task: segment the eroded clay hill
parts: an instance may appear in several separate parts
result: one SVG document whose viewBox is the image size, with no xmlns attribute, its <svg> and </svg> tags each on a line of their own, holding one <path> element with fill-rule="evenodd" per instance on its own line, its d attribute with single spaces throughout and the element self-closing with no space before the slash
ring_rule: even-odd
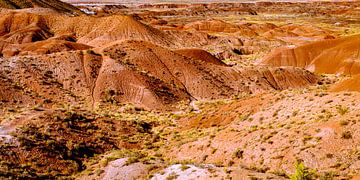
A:
<svg viewBox="0 0 360 180">
<path fill-rule="evenodd" d="M 57 33 L 74 33 L 77 38 L 78 36 L 78 42 L 90 45 L 99 47 L 118 40 L 125 40 L 129 39 L 138 40 L 144 40 L 148 41 L 165 46 L 169 46 L 173 45 L 175 39 L 166 33 L 160 30 L 151 27 L 141 23 L 133 18 L 134 17 L 117 15 L 113 16 L 99 18 L 89 17 L 78 17 L 70 18 L 63 16 L 62 19 L 58 19 L 54 21 L 50 22 L 49 26 Z M 56 22 L 59 20 L 63 23 Z"/>
<path fill-rule="evenodd" d="M 48 54 L 56 52 L 66 51 L 71 50 L 82 50 L 90 48 L 90 46 L 78 43 L 77 44 L 74 36 L 66 33 L 57 35 L 49 28 L 48 23 L 48 16 L 30 13 L 22 12 L 10 12 L 8 13 L 3 13 L 0 19 L 0 55 L 8 57 L 16 55 L 33 54 Z M 54 14 L 55 17 L 60 15 Z"/>
<path fill-rule="evenodd" d="M 197 53 L 195 55 L 186 57 L 177 53 L 153 44 L 146 42 L 132 41 L 128 41 L 104 49 L 104 54 L 112 59 L 120 60 L 123 64 L 140 72 L 147 76 L 158 78 L 160 82 L 164 82 L 170 86 L 176 87 L 184 90 L 194 98 L 198 100 L 205 99 L 209 99 L 224 98 L 233 96 L 243 92 L 248 93 L 260 91 L 267 89 L 281 89 L 295 87 L 299 87 L 316 82 L 317 78 L 308 72 L 293 68 L 273 69 L 266 68 L 237 70 L 219 63 L 219 61 L 212 57 L 217 64 L 213 63 L 209 63 L 205 61 L 195 57 Z M 299 78 L 299 81 L 294 81 L 288 80 L 295 77 Z"/>
<path fill-rule="evenodd" d="M 182 55 L 196 60 L 200 60 L 204 62 L 211 63 L 213 64 L 226 66 L 226 64 L 220 60 L 216 58 L 208 52 L 201 49 L 196 49 L 192 48 L 194 49 L 181 49 L 175 50 L 175 52 Z"/>
<path fill-rule="evenodd" d="M 179 50 L 178 53 L 145 41 L 122 41 L 101 49 L 96 49 L 97 53 L 92 50 L 50 54 L 30 57 L 25 56 L 21 57 L 3 58 L 1 65 L 5 71 L 4 78 L 10 79 L 22 87 L 43 97 L 58 101 L 73 102 L 75 96 L 90 107 L 102 102 L 121 103 L 131 103 L 149 109 L 173 109 L 174 105 L 182 101 L 197 100 L 205 100 L 234 97 L 243 93 L 256 93 L 271 90 L 280 90 L 290 88 L 299 88 L 316 83 L 318 78 L 313 74 L 299 68 L 246 68 L 238 70 L 227 66 L 214 57 L 201 50 Z M 202 54 L 207 54 L 211 59 L 202 60 Z M 215 61 L 209 64 L 209 60 Z"/>
<path fill-rule="evenodd" d="M 360 35 L 354 35 L 356 36 L 347 37 L 331 40 L 326 40 L 308 44 L 303 46 L 287 48 L 287 47 L 278 49 L 274 51 L 269 55 L 263 59 L 262 63 L 273 66 L 291 66 L 302 67 L 307 69 L 318 73 L 337 74 L 347 74 L 352 75 L 360 73 L 360 58 L 359 54 L 360 44 Z"/>
<path fill-rule="evenodd" d="M 152 43 L 166 47 L 175 48 L 200 46 L 208 44 L 216 40 L 216 38 L 205 33 L 185 31 L 165 31 L 154 28 L 139 21 L 135 18 L 131 16 L 117 15 L 101 17 L 75 17 L 71 18 L 62 16 L 49 22 L 49 27 L 57 34 L 71 33 L 77 37 L 77 42 L 96 47 L 107 45 L 115 41 L 126 40 L 140 40 L 152 42 Z"/>
<path fill-rule="evenodd" d="M 242 33 L 253 36 L 257 35 L 257 33 L 247 26 L 241 26 L 229 23 L 219 20 L 211 19 L 213 20 L 201 21 L 193 22 L 185 25 L 184 28 L 185 29 L 194 29 L 200 31 L 215 32 L 219 32 L 232 33 L 241 31 Z"/>
<path fill-rule="evenodd" d="M 199 46 L 210 43 L 217 39 L 214 37 L 210 37 L 207 33 L 178 31 L 163 31 L 144 24 L 129 16 L 118 15 L 103 17 L 91 17 L 87 16 L 75 17 L 71 17 L 58 14 L 47 15 L 36 13 L 9 11 L 11 12 L 4 12 L 0 18 L 0 52 L 5 56 L 11 56 L 20 54 L 27 54 L 28 49 L 31 48 L 38 53 L 50 53 L 71 50 L 82 50 L 87 48 L 87 46 L 99 47 L 110 44 L 115 41 L 124 40 L 145 40 L 162 46 L 174 48 Z M 42 41 L 40 44 L 31 44 L 31 43 Z M 64 41 L 53 41 L 55 39 Z M 42 48 L 39 50 L 34 50 L 37 48 Z"/>
<path fill-rule="evenodd" d="M 330 39 L 335 38 L 331 35 L 331 31 L 317 27 L 312 27 L 309 25 L 299 25 L 293 24 L 277 25 L 270 23 L 265 23 L 261 24 L 255 23 L 245 23 L 245 22 L 237 24 L 229 23 L 221 20 L 215 19 L 208 20 L 204 20 L 192 22 L 184 25 L 182 29 L 186 30 L 193 29 L 199 31 L 211 32 L 226 33 L 236 33 L 242 36 L 251 36 L 249 37 L 262 36 L 271 39 L 276 39 L 281 40 L 286 42 L 299 43 L 303 42 L 300 37 L 308 37 L 306 39 L 320 40 L 325 39 Z"/>
<path fill-rule="evenodd" d="M 82 14 L 83 12 L 79 9 L 72 5 L 61 1 L 59 0 L 1 0 L 0 3 L 0 8 L 16 9 L 33 8 L 39 7 L 43 8 L 47 8 L 55 10 L 59 12 L 61 12 L 73 14 Z"/>
</svg>

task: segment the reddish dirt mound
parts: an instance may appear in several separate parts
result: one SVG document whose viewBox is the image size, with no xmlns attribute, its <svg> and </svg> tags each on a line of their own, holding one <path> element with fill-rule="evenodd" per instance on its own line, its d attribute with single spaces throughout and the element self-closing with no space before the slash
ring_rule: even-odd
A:
<svg viewBox="0 0 360 180">
<path fill-rule="evenodd" d="M 168 87 L 162 91 L 168 93 L 172 92 L 172 86 L 180 90 L 186 92 L 182 97 L 187 94 L 196 99 L 207 99 L 226 98 L 234 96 L 241 93 L 246 93 L 259 92 L 270 89 L 281 89 L 301 87 L 317 82 L 317 77 L 310 73 L 300 69 L 290 68 L 277 68 L 269 69 L 265 68 L 255 69 L 246 69 L 238 71 L 233 68 L 206 62 L 194 59 L 194 56 L 186 57 L 169 50 L 147 42 L 131 41 L 127 41 L 104 49 L 104 54 L 110 58 L 106 63 L 111 63 L 100 71 L 100 75 L 97 81 L 97 87 L 94 92 L 97 98 L 105 89 L 104 85 L 109 82 L 118 82 L 125 81 L 124 76 L 119 73 L 124 70 L 124 66 L 146 77 L 152 77 L 159 81 L 164 83 Z M 132 93 L 133 98 L 144 101 L 153 99 L 145 97 L 152 93 L 146 93 L 147 88 L 143 88 L 136 86 L 128 93 Z M 118 83 L 116 86 L 114 83 L 115 90 L 125 90 L 124 83 Z M 117 78 L 117 80 L 102 79 L 104 74 L 110 74 L 105 77 Z M 129 95 L 123 95 L 117 97 L 129 98 Z M 120 76 L 109 75 L 114 73 Z M 122 63 L 117 65 L 113 63 Z"/>
<path fill-rule="evenodd" d="M 91 106 L 101 103 L 131 103 L 149 109 L 174 109 L 174 105 L 181 101 L 208 99 L 227 98 L 244 93 L 256 93 L 275 89 L 300 88 L 317 82 L 317 77 L 309 72 L 298 68 L 250 68 L 239 70 L 225 66 L 211 56 L 208 56 L 218 64 L 212 63 L 203 56 L 198 58 L 193 55 L 186 56 L 150 43 L 142 41 L 124 41 L 100 50 L 104 56 L 91 50 L 84 51 L 64 52 L 32 57 L 22 57 L 4 58 L 0 67 L 9 72 L 6 76 L 16 83 L 20 84 L 31 92 L 35 92 L 42 97 L 49 98 L 56 101 L 74 102 L 74 98 L 79 99 L 77 103 L 81 103 Z"/>
<path fill-rule="evenodd" d="M 184 29 L 193 29 L 201 31 L 218 32 L 224 32 L 231 33 L 236 32 L 240 29 L 239 28 L 238 26 L 233 24 L 227 23 L 221 20 L 209 20 L 207 21 L 199 21 L 188 24 L 184 26 Z"/>
<path fill-rule="evenodd" d="M 268 30 L 263 33 L 262 32 L 262 36 L 269 38 L 277 38 L 285 41 L 294 42 L 300 41 L 306 41 L 306 39 L 314 41 L 317 40 L 329 39 L 333 39 L 334 37 L 329 34 L 333 34 L 331 31 L 323 29 L 317 27 L 313 27 L 309 25 L 305 24 L 304 25 L 286 24 L 286 25 L 275 27 L 277 26 L 272 26 L 272 28 L 267 28 Z M 264 30 L 258 29 L 256 29 L 262 31 Z M 302 36 L 304 40 L 301 39 Z"/>
<path fill-rule="evenodd" d="M 265 23 L 263 24 L 250 24 L 249 27 L 254 30 L 260 34 L 262 34 L 270 30 L 278 28 L 279 27 L 274 24 L 270 23 Z"/>
<path fill-rule="evenodd" d="M 300 68 L 286 67 L 275 68 L 263 67 L 258 67 L 256 68 L 246 68 L 241 70 L 241 74 L 251 81 L 250 86 L 251 92 L 256 93 L 264 92 L 264 90 L 269 90 L 273 89 L 278 90 L 282 90 L 296 88 L 300 88 L 308 86 L 314 84 L 318 81 L 318 77 L 312 73 L 308 71 L 304 70 Z"/>
<path fill-rule="evenodd" d="M 190 97 L 187 92 L 181 84 L 173 85 L 171 81 L 164 82 L 156 76 L 152 76 L 138 70 L 134 69 L 127 63 L 122 64 L 121 59 L 112 59 L 103 57 L 91 50 L 85 52 L 79 51 L 55 53 L 48 55 L 43 55 L 32 57 L 22 56 L 10 58 L 3 58 L 1 66 L 4 70 L 6 81 L 25 89 L 31 94 L 36 94 L 41 99 L 51 99 L 52 103 L 64 102 L 84 105 L 90 107 L 98 103 L 132 103 L 136 105 L 150 109 L 171 109 L 173 104 L 180 101 L 189 99 Z M 12 102 L 6 95 L 0 99 L 6 102 Z M 10 87 L 5 89 L 4 95 L 8 93 L 13 93 Z M 18 104 L 25 107 L 26 101 L 22 104 Z"/>
<path fill-rule="evenodd" d="M 46 20 L 43 16 L 27 13 L 23 13 L 11 12 L 9 13 L 5 13 L 1 14 L 0 21 L 0 40 L 5 41 L 9 43 L 27 43 L 46 39 L 52 36 L 46 24 Z"/>
<path fill-rule="evenodd" d="M 59 0 L 45 0 L 47 1 L 39 0 L 0 0 L 0 8 L 18 9 L 27 8 L 32 8 L 36 7 L 49 8 L 55 10 L 59 12 L 75 14 L 84 14 L 81 10 L 70 4 L 63 2 Z"/>
<path fill-rule="evenodd" d="M 292 24 L 288 24 L 280 27 L 280 28 L 289 32 L 295 33 L 301 36 L 312 37 L 317 36 L 321 36 L 329 34 L 330 31 L 329 30 L 325 30 L 317 27 L 305 25 L 303 26 Z"/>
<path fill-rule="evenodd" d="M 50 38 L 71 34 L 75 42 L 95 47 L 99 47 L 108 45 L 115 41 L 126 40 L 142 40 L 151 42 L 162 46 L 174 48 L 191 47 L 196 47 L 201 45 L 208 44 L 217 38 L 201 32 L 175 31 L 163 31 L 142 23 L 130 16 L 117 15 L 102 17 L 92 17 L 88 16 L 74 17 L 65 16 L 60 14 L 54 14 L 50 15 L 13 11 L 1 12 L 0 21 L 0 52 L 9 49 L 4 54 L 10 56 L 19 54 L 23 46 L 19 47 L 20 44 L 37 42 L 46 40 Z M 44 47 L 50 52 L 58 52 L 53 49 L 69 50 L 84 49 L 88 47 L 67 42 L 51 41 L 51 47 Z M 45 46 L 48 42 L 43 42 L 40 46 Z M 38 46 L 40 44 L 33 44 L 32 46 Z M 27 47 L 31 47 L 29 43 Z"/>
<path fill-rule="evenodd" d="M 350 78 L 342 81 L 334 85 L 331 89 L 331 91 L 337 91 L 335 92 L 342 91 L 360 91 L 360 75 L 356 75 L 356 76 Z"/>
<path fill-rule="evenodd" d="M 298 25 L 290 24 L 279 26 L 269 23 L 260 24 L 252 23 L 231 24 L 221 20 L 203 20 L 201 21 L 197 21 L 186 24 L 183 28 L 185 30 L 193 29 L 199 31 L 210 32 L 214 32 L 235 33 L 241 36 L 248 36 L 252 37 L 257 36 L 261 36 L 270 39 L 275 39 L 296 44 L 303 44 L 304 42 L 311 41 L 327 39 L 331 39 L 335 37 L 330 35 L 332 31 L 322 29 L 320 28 L 312 27 L 309 25 Z"/>
<path fill-rule="evenodd" d="M 294 48 L 281 48 L 274 51 L 267 56 L 261 63 L 274 66 L 293 66 L 302 67 L 314 71 L 318 73 L 331 73 L 356 74 L 360 73 L 359 51 L 360 47 L 360 35 L 331 40 L 326 40 L 308 44 Z"/>
<path fill-rule="evenodd" d="M 67 33 L 74 33 L 78 38 L 78 42 L 93 46 L 99 47 L 118 40 L 144 40 L 152 42 L 158 44 L 162 45 L 167 46 L 173 45 L 173 38 L 164 32 L 160 30 L 153 28 L 138 21 L 132 17 L 128 16 L 121 16 L 117 15 L 113 16 L 99 18 L 89 17 L 77 17 L 69 18 L 65 16 L 63 20 L 57 19 L 49 25 L 55 32 L 60 34 Z M 60 20 L 61 23 L 57 22 Z"/>
<path fill-rule="evenodd" d="M 72 34 L 79 39 L 77 42 L 96 46 L 98 47 L 109 43 L 118 40 L 134 39 L 150 41 L 165 46 L 174 46 L 173 42 L 175 42 L 173 36 L 161 31 L 141 23 L 129 16 L 114 16 L 101 18 L 87 17 L 70 17 L 59 15 L 54 15 L 50 16 L 19 12 L 9 12 L 0 17 L 0 51 L 7 51 L 2 53 L 8 56 L 16 55 L 20 53 L 20 51 L 37 50 L 35 53 L 48 53 L 69 50 L 86 49 L 89 47 L 72 42 L 56 41 L 52 40 L 34 44 L 30 43 L 46 40 L 54 36 L 61 36 L 65 34 Z M 21 44 L 29 43 L 25 45 Z M 26 52 L 21 54 L 27 54 Z"/>
<path fill-rule="evenodd" d="M 44 40 L 46 41 L 37 42 L 30 45 L 27 45 L 25 44 L 22 51 L 25 51 L 27 55 L 29 53 L 42 54 L 48 54 L 56 52 L 68 51 L 73 50 L 84 50 L 89 49 L 92 47 L 87 45 L 72 42 L 61 40 Z"/>
<path fill-rule="evenodd" d="M 152 19 L 150 22 L 151 25 L 158 25 L 162 26 L 167 24 L 169 23 L 165 20 L 161 19 Z"/>
<path fill-rule="evenodd" d="M 190 58 L 192 58 L 196 60 L 200 60 L 204 62 L 211 63 L 217 65 L 221 65 L 226 66 L 226 64 L 212 55 L 208 52 L 200 49 L 178 49 L 180 50 L 175 50 L 175 52 Z"/>
<path fill-rule="evenodd" d="M 213 32 L 219 32 L 230 33 L 239 32 L 243 35 L 252 36 L 258 35 L 257 34 L 254 30 L 249 27 L 251 25 L 249 24 L 237 25 L 225 22 L 221 20 L 206 20 L 204 21 L 199 21 L 190 23 L 185 25 L 184 28 L 185 30 L 194 29 L 198 31 Z"/>
<path fill-rule="evenodd" d="M 2 52 L 2 53 L 4 57 L 8 57 L 16 55 L 30 55 L 49 54 L 59 52 L 75 50 L 84 50 L 89 49 L 92 47 L 90 46 L 73 42 L 66 41 L 62 40 L 50 39 L 48 40 L 40 41 L 32 43 L 28 43 L 17 45 L 8 45 Z"/>
<path fill-rule="evenodd" d="M 274 30 L 270 30 L 262 34 L 262 36 L 269 38 L 274 38 L 286 36 L 287 37 L 294 37 L 298 36 L 297 34 L 290 31 L 288 31 L 281 29 L 272 29 Z"/>
<path fill-rule="evenodd" d="M 28 54 L 30 50 L 32 54 L 40 54 L 57 52 L 62 51 L 71 50 L 88 49 L 89 46 L 82 45 L 66 41 L 76 41 L 73 39 L 68 37 L 62 36 L 58 37 L 54 37 L 47 25 L 47 20 L 46 16 L 36 14 L 19 12 L 12 12 L 8 13 L 2 13 L 5 15 L 0 17 L 0 54 L 3 54 L 5 56 L 10 56 Z"/>
<path fill-rule="evenodd" d="M 206 44 L 217 38 L 204 33 L 196 32 L 174 31 L 163 31 L 142 23 L 133 17 L 120 15 L 112 15 L 114 16 L 100 17 L 71 17 L 73 18 L 65 17 L 60 17 L 56 18 L 49 23 L 49 27 L 57 34 L 74 34 L 78 40 L 77 42 L 96 47 L 106 46 L 116 41 L 131 40 L 139 40 L 148 41 L 152 43 L 166 47 L 176 48 L 183 47 L 191 47 Z"/>
</svg>

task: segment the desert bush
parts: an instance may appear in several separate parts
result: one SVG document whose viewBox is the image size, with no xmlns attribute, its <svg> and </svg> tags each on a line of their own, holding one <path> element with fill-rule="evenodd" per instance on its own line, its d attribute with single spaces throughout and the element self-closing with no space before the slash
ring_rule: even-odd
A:
<svg viewBox="0 0 360 180">
<path fill-rule="evenodd" d="M 290 180 L 310 180 L 315 179 L 315 173 L 311 170 L 310 170 L 306 167 L 305 166 L 302 162 L 297 161 L 295 165 L 295 169 L 296 169 L 294 174 L 292 175 L 290 175 Z"/>
<path fill-rule="evenodd" d="M 236 149 L 233 155 L 233 157 L 239 158 L 243 158 L 243 155 L 244 151 L 239 149 Z"/>
<path fill-rule="evenodd" d="M 337 111 L 340 115 L 344 115 L 344 114 L 348 113 L 349 109 L 348 107 L 342 106 L 340 105 L 336 107 Z"/>
<path fill-rule="evenodd" d="M 346 132 L 342 132 L 341 137 L 341 138 L 346 139 L 351 139 L 352 137 L 352 135 L 350 131 L 344 131 Z"/>
</svg>

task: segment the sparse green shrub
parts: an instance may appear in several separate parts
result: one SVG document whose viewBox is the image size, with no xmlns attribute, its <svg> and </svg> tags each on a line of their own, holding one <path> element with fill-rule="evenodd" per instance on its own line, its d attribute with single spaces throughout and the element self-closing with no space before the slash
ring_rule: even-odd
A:
<svg viewBox="0 0 360 180">
<path fill-rule="evenodd" d="M 342 131 L 341 138 L 346 139 L 351 139 L 352 137 L 352 135 L 350 131 L 344 131 L 343 133 Z"/>
<path fill-rule="evenodd" d="M 215 147 L 213 150 L 212 148 L 211 154 L 214 154 L 217 150 Z"/>
<path fill-rule="evenodd" d="M 85 53 L 98 56 L 100 56 L 102 55 L 97 53 L 93 50 L 90 49 L 85 51 L 87 52 Z"/>
<path fill-rule="evenodd" d="M 208 155 L 204 155 L 202 158 L 203 163 L 204 162 L 204 160 L 205 162 L 208 157 Z"/>
<path fill-rule="evenodd" d="M 296 110 L 292 112 L 292 116 L 294 117 L 298 115 L 299 111 L 300 110 Z"/>
<path fill-rule="evenodd" d="M 295 165 L 295 167 L 296 169 L 294 174 L 292 175 L 290 175 L 290 180 L 310 180 L 315 179 L 315 173 L 307 168 L 302 162 L 298 162 L 298 160 Z"/>
<path fill-rule="evenodd" d="M 244 151 L 239 149 L 236 149 L 234 153 L 233 152 L 233 157 L 239 158 L 243 158 L 243 155 Z"/>
<path fill-rule="evenodd" d="M 134 154 L 130 157 L 128 159 L 125 164 L 125 165 L 129 165 L 140 161 L 141 159 L 147 157 L 147 154 L 142 152 L 134 152 Z"/>
<path fill-rule="evenodd" d="M 347 112 L 348 114 L 349 108 L 341 105 L 340 105 L 336 107 L 337 111 L 340 115 L 345 115 Z"/>
<path fill-rule="evenodd" d="M 177 179 L 179 175 L 177 175 L 177 174 L 173 172 L 174 173 L 171 173 L 168 177 L 167 175 L 166 180 L 173 180 Z"/>
<path fill-rule="evenodd" d="M 349 124 L 349 121 L 345 120 L 341 120 L 340 123 L 341 126 L 345 126 Z"/>
<path fill-rule="evenodd" d="M 190 168 L 188 165 L 181 165 L 180 169 L 183 171 L 184 171 Z"/>
</svg>

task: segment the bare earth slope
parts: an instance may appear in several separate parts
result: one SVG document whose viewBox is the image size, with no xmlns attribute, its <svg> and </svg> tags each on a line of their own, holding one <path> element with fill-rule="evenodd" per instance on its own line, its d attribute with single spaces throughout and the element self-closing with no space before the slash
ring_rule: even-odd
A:
<svg viewBox="0 0 360 180">
<path fill-rule="evenodd" d="M 53 9 L 59 12 L 70 13 L 82 14 L 83 12 L 79 9 L 72 5 L 59 0 L 1 0 L 0 3 L 0 8 L 18 9 L 29 8 L 33 8 L 37 7 L 48 8 Z"/>
<path fill-rule="evenodd" d="M 360 75 L 355 75 L 355 76 L 348 78 L 350 79 L 346 79 L 342 81 L 341 81 L 333 86 L 331 90 L 334 91 L 360 91 Z"/>
<path fill-rule="evenodd" d="M 319 73 L 338 74 L 336 73 L 345 74 L 359 74 L 360 72 L 359 52 L 360 46 L 360 35 L 355 35 L 355 36 L 340 38 L 341 39 L 327 40 L 321 41 L 293 48 L 284 48 L 278 49 L 273 52 L 265 58 L 261 63 L 274 66 L 291 66 L 302 67 Z"/>
<path fill-rule="evenodd" d="M 190 47 L 198 46 L 211 43 L 217 39 L 205 33 L 197 32 L 173 31 L 169 32 L 160 30 L 140 22 L 133 17 L 121 15 L 116 15 L 104 17 L 93 17 L 87 16 L 75 17 L 71 17 L 58 14 L 47 15 L 36 13 L 11 11 L 1 13 L 0 20 L 0 55 L 12 56 L 21 54 L 23 47 L 18 44 L 30 43 L 46 40 L 50 38 L 55 39 L 68 35 L 69 39 L 60 39 L 72 42 L 69 44 L 78 43 L 78 45 L 73 45 L 61 50 L 75 50 L 83 49 L 83 44 L 94 47 L 98 47 L 110 45 L 113 41 L 128 40 L 141 40 L 148 41 L 161 46 L 173 48 Z M 58 46 L 63 46 L 64 42 L 60 42 Z M 58 52 L 48 48 L 49 52 Z M 54 44 L 53 40 L 50 44 Z M 37 46 L 37 43 L 32 46 Z M 31 44 L 26 45 L 31 46 Z"/>
<path fill-rule="evenodd" d="M 30 57 L 21 57 L 3 58 L 1 66 L 10 73 L 4 75 L 16 82 L 44 96 L 56 100 L 67 96 L 59 96 L 60 92 L 64 93 L 68 91 L 84 100 L 84 103 L 94 107 L 97 103 L 108 102 L 131 103 L 149 109 L 172 109 L 175 104 L 181 101 L 196 100 L 205 100 L 234 97 L 243 93 L 257 93 L 269 90 L 279 90 L 291 88 L 298 88 L 308 86 L 317 82 L 318 77 L 307 71 L 297 68 L 269 68 L 265 67 L 256 69 L 246 68 L 240 70 L 220 64 L 208 63 L 190 56 L 187 57 L 162 47 L 143 41 L 123 41 L 104 48 L 97 53 L 91 50 L 85 51 L 77 51 Z M 27 68 L 25 64 L 34 64 Z M 214 61 L 219 62 L 216 58 L 212 57 Z M 49 91 L 42 91 L 45 87 Z"/>
<path fill-rule="evenodd" d="M 336 176 L 357 175 L 359 171 L 358 147 L 359 141 L 359 93 L 325 93 L 320 98 L 318 94 L 293 91 L 284 91 L 280 93 L 272 93 L 243 99 L 239 101 L 224 103 L 212 103 L 201 105 L 200 112 L 189 118 L 180 119 L 181 128 L 177 140 L 168 146 L 167 154 L 172 158 L 185 161 L 190 159 L 195 162 L 233 164 L 263 172 L 272 172 L 276 174 L 285 174 L 293 170 L 295 161 L 302 161 L 308 167 L 320 173 L 332 173 Z M 183 141 L 182 139 L 193 132 L 192 138 Z M 193 128 L 197 128 L 199 133 L 195 135 Z"/>
<path fill-rule="evenodd" d="M 245 69 L 238 71 L 233 68 L 197 60 L 192 56 L 186 57 L 169 50 L 144 41 L 126 41 L 104 49 L 104 55 L 109 57 L 115 62 L 120 63 L 124 66 L 146 77 L 152 77 L 156 81 L 164 83 L 168 89 L 158 88 L 164 93 L 170 93 L 170 88 L 175 88 L 186 93 L 196 100 L 206 99 L 227 98 L 243 93 L 251 93 L 260 92 L 269 89 L 282 89 L 302 87 L 317 82 L 317 77 L 308 72 L 298 69 L 293 68 L 275 69 L 269 69 L 265 68 L 257 70 Z M 147 94 L 146 92 L 148 88 L 143 89 L 139 89 L 135 91 L 138 95 L 133 94 L 137 98 L 145 100 L 152 98 L 141 97 Z M 112 72 L 115 73 L 123 68 L 112 65 L 108 67 L 116 68 Z M 115 80 L 103 80 L 100 75 L 98 82 L 112 82 Z M 110 72 L 110 69 L 105 69 L 99 73 L 106 72 Z M 119 78 L 123 79 L 121 73 L 117 73 Z M 104 89 L 102 85 L 97 87 L 101 90 Z M 158 94 L 158 98 L 165 95 Z M 95 96 L 98 94 L 95 88 Z M 116 76 L 109 76 L 115 79 Z M 132 97 L 128 95 L 123 97 Z M 118 87 L 117 90 L 123 89 Z M 123 81 L 119 79 L 116 81 Z"/>
</svg>

